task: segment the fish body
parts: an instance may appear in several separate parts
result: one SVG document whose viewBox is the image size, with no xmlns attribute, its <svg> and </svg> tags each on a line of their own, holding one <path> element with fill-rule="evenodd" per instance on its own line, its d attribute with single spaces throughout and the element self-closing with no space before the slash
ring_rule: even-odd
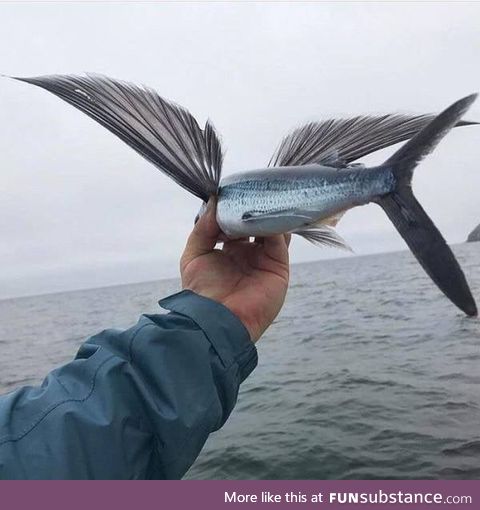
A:
<svg viewBox="0 0 480 510">
<path fill-rule="evenodd" d="M 391 169 L 382 166 L 369 168 L 355 165 L 341 169 L 319 165 L 308 165 L 303 166 L 268 168 L 234 174 L 223 179 L 220 184 L 217 206 L 217 222 L 224 233 L 231 238 L 274 235 L 289 232 L 303 231 L 307 227 L 321 223 L 356 206 L 365 205 L 380 196 L 393 191 L 395 184 L 395 179 Z"/>
<path fill-rule="evenodd" d="M 307 123 L 284 137 L 271 159 L 268 168 L 235 174 L 222 179 L 223 152 L 220 138 L 209 119 L 202 128 L 188 110 L 159 96 L 154 90 L 102 76 L 88 74 L 84 76 L 55 75 L 16 79 L 47 90 L 83 112 L 117 136 L 157 168 L 203 202 L 198 215 L 205 213 L 205 205 L 211 196 L 217 196 L 217 219 L 220 227 L 229 238 L 272 235 L 292 232 L 315 244 L 346 248 L 345 241 L 333 230 L 344 211 L 373 201 L 382 208 L 423 268 L 440 290 L 459 308 L 471 317 L 477 315 L 477 308 L 464 274 L 448 244 L 415 197 L 412 188 L 413 171 L 419 163 L 453 127 L 478 123 L 461 120 L 477 95 L 466 97 L 456 102 L 437 115 L 412 115 L 392 114 L 334 119 Z M 403 141 L 407 142 L 380 166 L 366 168 L 356 163 L 362 157 Z"/>
</svg>

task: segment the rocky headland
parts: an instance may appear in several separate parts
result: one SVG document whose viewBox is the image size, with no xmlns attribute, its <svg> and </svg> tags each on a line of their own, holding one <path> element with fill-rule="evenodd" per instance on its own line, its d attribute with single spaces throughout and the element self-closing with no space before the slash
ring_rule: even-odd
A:
<svg viewBox="0 0 480 510">
<path fill-rule="evenodd" d="M 476 242 L 480 241 L 480 224 L 468 235 L 467 240 L 467 242 Z"/>
</svg>

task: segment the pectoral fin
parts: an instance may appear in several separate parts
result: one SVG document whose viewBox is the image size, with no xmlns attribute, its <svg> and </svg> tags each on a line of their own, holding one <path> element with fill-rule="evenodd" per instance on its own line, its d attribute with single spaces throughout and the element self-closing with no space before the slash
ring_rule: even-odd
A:
<svg viewBox="0 0 480 510">
<path fill-rule="evenodd" d="M 339 151 L 335 149 L 330 149 L 319 159 L 318 164 L 330 167 L 341 169 L 346 168 L 348 165 L 346 161 L 340 157 Z"/>
<path fill-rule="evenodd" d="M 249 222 L 249 221 L 264 220 L 289 217 L 287 218 L 296 219 L 310 223 L 312 220 L 312 212 L 305 211 L 301 211 L 294 209 L 286 209 L 284 210 L 269 211 L 267 212 L 254 210 L 245 212 L 242 216 L 242 221 Z"/>
</svg>

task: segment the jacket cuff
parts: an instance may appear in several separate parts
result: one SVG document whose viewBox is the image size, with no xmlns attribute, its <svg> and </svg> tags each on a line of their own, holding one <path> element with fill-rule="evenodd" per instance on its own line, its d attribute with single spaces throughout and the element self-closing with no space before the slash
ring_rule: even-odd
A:
<svg viewBox="0 0 480 510">
<path fill-rule="evenodd" d="M 165 309 L 188 317 L 192 320 L 201 328 L 215 350 L 223 364 L 228 369 L 233 363 L 238 364 L 241 381 L 245 380 L 257 365 L 258 359 L 257 351 L 247 330 L 239 318 L 223 305 L 215 301 L 197 294 L 189 290 L 184 290 L 159 301 L 159 305 Z"/>
</svg>

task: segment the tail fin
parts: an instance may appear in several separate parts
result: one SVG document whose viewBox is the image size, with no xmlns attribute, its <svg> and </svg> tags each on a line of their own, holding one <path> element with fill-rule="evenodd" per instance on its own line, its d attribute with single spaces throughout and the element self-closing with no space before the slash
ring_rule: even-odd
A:
<svg viewBox="0 0 480 510">
<path fill-rule="evenodd" d="M 463 272 L 454 255 L 439 231 L 413 195 L 411 184 L 414 169 L 424 156 L 431 152 L 439 142 L 459 120 L 476 98 L 476 93 L 456 102 L 436 117 L 415 136 L 383 164 L 390 168 L 396 180 L 396 187 L 393 192 L 378 199 L 378 203 L 384 210 L 423 268 L 440 289 L 454 304 L 469 316 L 477 316 L 477 307 Z"/>
</svg>

